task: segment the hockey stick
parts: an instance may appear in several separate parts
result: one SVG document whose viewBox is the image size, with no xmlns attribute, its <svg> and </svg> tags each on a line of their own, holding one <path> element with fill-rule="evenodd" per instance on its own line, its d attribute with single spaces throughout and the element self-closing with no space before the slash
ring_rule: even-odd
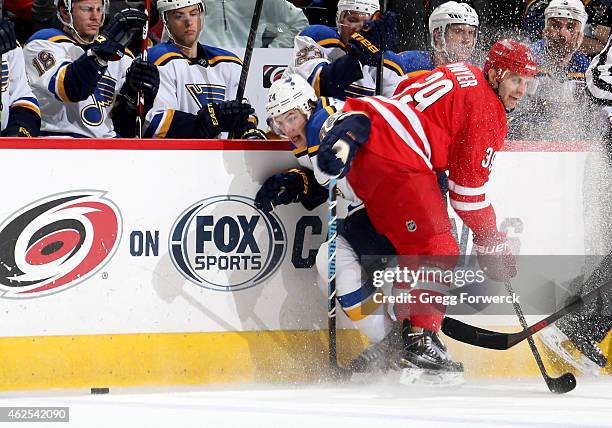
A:
<svg viewBox="0 0 612 428">
<path fill-rule="evenodd" d="M 442 327 L 442 331 L 448 336 L 461 342 L 484 348 L 500 350 L 505 350 L 512 347 L 552 324 L 566 315 L 579 309 L 585 305 L 595 300 L 599 295 L 612 287 L 612 278 L 603 284 L 595 288 L 583 296 L 576 296 L 572 301 L 562 308 L 540 321 L 526 328 L 522 331 L 514 333 L 505 333 L 493 331 L 474 326 L 452 318 L 447 317 L 443 320 Z M 612 262 L 612 253 L 604 258 L 598 267 L 584 283 L 582 287 L 583 289 L 595 280 L 598 276 L 599 272 L 606 264 Z"/>
<path fill-rule="evenodd" d="M 263 4 L 263 0 L 256 0 L 255 8 L 251 23 L 248 39 L 243 61 L 240 78 L 236 95 L 236 100 L 241 101 L 244 96 L 252 54 L 253 52 L 255 39 L 261 14 Z M 229 136 L 229 138 L 235 138 L 233 131 Z"/>
<path fill-rule="evenodd" d="M 540 371 L 550 391 L 554 393 L 563 394 L 573 390 L 576 386 L 576 381 L 575 376 L 571 373 L 566 373 L 556 378 L 549 376 L 547 372 L 538 350 L 532 337 L 528 335 L 527 340 Z M 521 325 L 524 330 L 528 328 L 525 318 L 519 303 L 513 301 L 513 306 Z M 511 284 L 509 280 L 505 280 L 505 286 L 507 291 L 510 296 L 515 295 Z"/>
<path fill-rule="evenodd" d="M 375 95 L 382 95 L 383 84 L 384 64 L 384 52 L 383 50 L 378 66 L 377 64 L 376 82 Z M 387 8 L 387 0 L 383 0 L 382 4 L 381 13 L 386 12 Z"/>
<path fill-rule="evenodd" d="M 599 293 L 604 291 L 612 287 L 612 279 L 601 286 L 593 290 L 582 297 L 578 296 L 567 305 L 549 316 L 517 333 L 506 333 L 488 330 L 459 321 L 459 320 L 447 317 L 443 320 L 442 327 L 442 331 L 448 336 L 461 342 L 484 348 L 500 350 L 505 350 L 514 346 L 547 327 L 566 315 L 577 310 L 597 297 Z"/>
<path fill-rule="evenodd" d="M 336 249 L 337 227 L 337 216 L 336 212 L 337 202 L 337 187 L 336 180 L 332 179 L 329 183 L 328 210 L 328 300 L 327 304 L 328 314 L 328 344 L 329 362 L 332 373 L 336 373 L 338 369 L 336 341 Z"/>
<path fill-rule="evenodd" d="M 142 137 L 143 132 L 144 112 L 145 105 L 144 94 L 144 90 L 138 91 L 137 106 L 136 131 L 136 137 L 140 140 Z M 150 14 L 151 0 L 145 0 L 145 8 L 144 12 L 147 16 L 147 20 L 145 25 L 143 28 L 141 44 L 141 55 L 143 61 L 147 61 L 147 48 L 148 34 Z"/>
</svg>

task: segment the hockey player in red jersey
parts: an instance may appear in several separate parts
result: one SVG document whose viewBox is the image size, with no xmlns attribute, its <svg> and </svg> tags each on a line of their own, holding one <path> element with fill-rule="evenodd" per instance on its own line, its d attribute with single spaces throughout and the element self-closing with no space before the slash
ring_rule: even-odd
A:
<svg viewBox="0 0 612 428">
<path fill-rule="evenodd" d="M 435 171 L 449 170 L 450 204 L 474 234 L 474 246 L 482 269 L 495 281 L 516 275 L 515 261 L 504 234 L 498 230 L 493 207 L 486 197 L 486 187 L 496 152 L 503 146 L 507 127 L 506 113 L 514 108 L 525 93 L 527 84 L 537 71 L 528 46 L 510 39 L 503 39 L 494 44 L 487 56 L 484 71 L 466 63 L 450 64 L 401 83 L 393 98 L 373 97 L 346 100 L 342 114 L 328 119 L 318 153 L 318 168 L 331 177 L 346 177 L 358 197 L 364 202 L 368 215 L 378 232 L 385 235 L 393 244 L 398 255 L 412 256 L 400 262 L 408 268 L 435 274 L 426 276 L 436 280 L 420 281 L 420 285 L 395 282 L 395 293 L 408 293 L 417 297 L 405 303 L 395 304 L 396 317 L 402 321 L 404 348 L 400 363 L 405 367 L 454 372 L 462 372 L 462 364 L 453 362 L 437 336 L 446 308 L 441 304 L 424 302 L 419 295 L 441 295 L 446 285 L 435 272 L 453 268 L 458 252 L 457 244 L 451 233 L 451 224 L 437 184 Z"/>
</svg>

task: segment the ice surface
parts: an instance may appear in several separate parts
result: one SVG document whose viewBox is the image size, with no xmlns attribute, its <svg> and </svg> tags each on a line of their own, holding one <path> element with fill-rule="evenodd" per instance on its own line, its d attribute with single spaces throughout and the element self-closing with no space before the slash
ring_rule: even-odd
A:
<svg viewBox="0 0 612 428">
<path fill-rule="evenodd" d="M 3 393 L 0 397 L 0 406 L 70 406 L 70 422 L 49 425 L 77 427 L 275 427 L 286 426 L 290 428 L 347 427 L 423 427 L 612 427 L 612 378 L 597 378 L 578 378 L 578 386 L 574 391 L 561 396 L 550 393 L 541 379 L 469 381 L 460 387 L 422 386 L 402 386 L 389 380 L 364 384 L 273 385 L 254 385 L 208 386 L 173 389 L 112 389 L 108 395 L 90 395 L 88 391 L 24 393 Z M 41 425 L 20 423 L 20 427 Z"/>
</svg>

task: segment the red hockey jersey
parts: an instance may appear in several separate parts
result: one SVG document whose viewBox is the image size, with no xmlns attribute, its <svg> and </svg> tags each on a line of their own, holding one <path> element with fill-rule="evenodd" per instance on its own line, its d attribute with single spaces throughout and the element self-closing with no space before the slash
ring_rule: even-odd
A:
<svg viewBox="0 0 612 428">
<path fill-rule="evenodd" d="M 449 171 L 450 204 L 475 234 L 487 233 L 497 230 L 495 211 L 486 196 L 486 187 L 496 152 L 503 146 L 507 131 L 507 118 L 505 108 L 479 68 L 465 63 L 456 63 L 440 67 L 411 79 L 406 79 L 398 86 L 394 99 L 414 107 L 418 111 L 430 122 L 446 130 L 451 139 L 448 154 L 448 162 L 445 168 Z M 433 153 L 434 158 L 441 157 Z"/>
</svg>

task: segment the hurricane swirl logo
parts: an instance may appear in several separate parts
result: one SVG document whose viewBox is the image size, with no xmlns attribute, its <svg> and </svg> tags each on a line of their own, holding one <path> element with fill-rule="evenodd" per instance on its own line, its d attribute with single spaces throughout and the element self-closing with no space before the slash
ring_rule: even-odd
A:
<svg viewBox="0 0 612 428">
<path fill-rule="evenodd" d="M 60 292 L 81 283 L 93 275 L 111 259 L 119 244 L 121 232 L 121 215 L 115 204 L 104 196 L 106 192 L 100 191 L 73 191 L 54 195 L 35 202 L 22 208 L 13 214 L 0 225 L 0 297 L 14 299 L 39 297 Z"/>
<path fill-rule="evenodd" d="M 169 252 L 175 266 L 185 278 L 201 287 L 221 291 L 237 291 L 252 287 L 270 278 L 281 264 L 286 252 L 287 243 L 285 228 L 275 213 L 264 213 L 256 208 L 253 199 L 237 195 L 221 195 L 199 201 L 185 210 L 174 223 L 169 238 Z"/>
<path fill-rule="evenodd" d="M 282 77 L 284 72 L 286 71 L 287 67 L 286 65 L 263 65 L 263 88 L 270 88 L 273 83 L 278 80 Z"/>
</svg>

